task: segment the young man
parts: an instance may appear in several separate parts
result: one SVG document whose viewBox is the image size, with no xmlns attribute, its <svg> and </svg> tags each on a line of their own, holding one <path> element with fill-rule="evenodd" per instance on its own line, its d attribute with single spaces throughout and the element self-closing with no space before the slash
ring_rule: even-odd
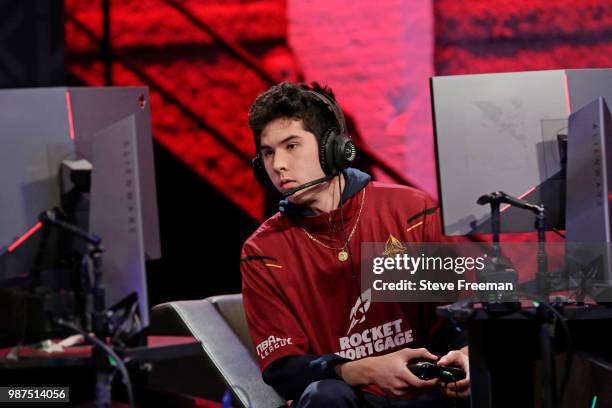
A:
<svg viewBox="0 0 612 408">
<path fill-rule="evenodd" d="M 264 381 L 297 407 L 382 407 L 453 406 L 449 397 L 469 396 L 469 378 L 446 386 L 435 380 L 424 381 L 417 378 L 406 368 L 406 364 L 416 359 L 436 360 L 440 365 L 458 365 L 468 372 L 467 349 L 452 350 L 453 333 L 444 333 L 444 322 L 436 317 L 433 305 L 418 303 L 370 303 L 368 291 L 362 292 L 360 286 L 361 242 L 428 242 L 443 241 L 437 206 L 427 195 L 412 188 L 369 181 L 371 176 L 351 168 L 344 168 L 355 158 L 350 141 L 345 134 L 344 118 L 329 88 L 283 83 L 273 87 L 256 99 L 249 113 L 249 124 L 254 135 L 257 152 L 254 164 L 258 180 L 282 193 L 293 193 L 280 202 L 280 212 L 265 221 L 243 246 L 241 262 L 244 304 L 251 336 L 259 359 Z M 442 352 L 440 359 L 430 351 Z M 297 189 L 315 181 L 309 188 Z"/>
</svg>

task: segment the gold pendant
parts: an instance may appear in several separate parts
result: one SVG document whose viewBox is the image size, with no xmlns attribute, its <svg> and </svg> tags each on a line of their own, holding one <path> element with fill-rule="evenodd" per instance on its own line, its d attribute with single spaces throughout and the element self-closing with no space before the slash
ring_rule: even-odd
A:
<svg viewBox="0 0 612 408">
<path fill-rule="evenodd" d="M 341 250 L 338 254 L 338 260 L 343 262 L 347 260 L 348 258 L 348 254 L 345 250 Z"/>
</svg>

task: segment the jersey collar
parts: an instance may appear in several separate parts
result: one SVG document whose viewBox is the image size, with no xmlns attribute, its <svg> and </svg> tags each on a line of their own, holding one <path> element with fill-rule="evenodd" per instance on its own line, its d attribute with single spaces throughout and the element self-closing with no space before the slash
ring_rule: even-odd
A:
<svg viewBox="0 0 612 408">
<path fill-rule="evenodd" d="M 341 202 L 345 203 L 367 185 L 371 179 L 371 176 L 364 172 L 353 168 L 348 168 L 342 171 L 346 181 L 346 185 L 343 191 Z M 308 207 L 292 203 L 285 199 L 279 200 L 279 211 L 285 216 L 292 217 L 311 216 L 315 216 L 314 211 Z"/>
</svg>

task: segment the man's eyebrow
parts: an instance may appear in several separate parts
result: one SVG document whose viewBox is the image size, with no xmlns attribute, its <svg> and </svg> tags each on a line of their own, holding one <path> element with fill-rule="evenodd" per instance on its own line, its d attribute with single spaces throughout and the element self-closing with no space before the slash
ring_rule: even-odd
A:
<svg viewBox="0 0 612 408">
<path fill-rule="evenodd" d="M 290 135 L 278 143 L 280 145 L 284 144 L 295 139 L 299 139 L 302 137 L 298 135 Z M 271 149 L 271 147 L 267 145 L 261 145 L 260 147 L 260 151 L 262 151 L 265 149 Z"/>
</svg>

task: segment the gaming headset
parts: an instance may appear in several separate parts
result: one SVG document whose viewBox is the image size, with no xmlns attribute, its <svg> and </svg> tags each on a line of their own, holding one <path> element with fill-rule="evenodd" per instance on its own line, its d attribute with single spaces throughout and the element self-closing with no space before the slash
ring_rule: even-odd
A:
<svg viewBox="0 0 612 408">
<path fill-rule="evenodd" d="M 303 90 L 301 91 L 313 96 L 329 110 L 333 113 L 338 127 L 333 126 L 324 131 L 319 141 L 319 161 L 326 178 L 330 179 L 354 163 L 357 151 L 355 145 L 347 133 L 345 119 L 341 110 L 337 103 L 331 98 L 323 94 L 310 90 Z M 263 159 L 259 151 L 256 156 L 252 160 L 252 165 L 255 177 L 264 187 L 271 188 L 275 188 L 265 169 Z"/>
</svg>

